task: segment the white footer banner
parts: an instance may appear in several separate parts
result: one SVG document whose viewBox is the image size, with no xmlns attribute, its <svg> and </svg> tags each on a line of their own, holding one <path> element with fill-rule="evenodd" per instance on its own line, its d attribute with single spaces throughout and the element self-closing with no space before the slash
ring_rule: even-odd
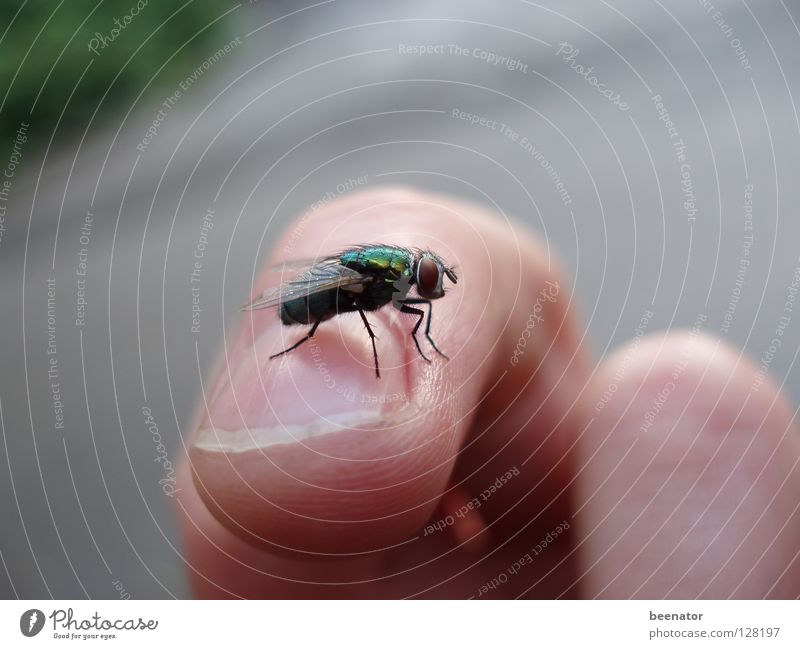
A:
<svg viewBox="0 0 800 649">
<path fill-rule="evenodd" d="M 118 647 L 152 647 L 181 646 L 189 640 L 232 649 L 231 643 L 257 640 L 264 647 L 302 646 L 391 648 L 422 647 L 505 647 L 512 642 L 532 647 L 579 646 L 643 647 L 646 643 L 656 646 L 800 647 L 800 601 L 301 601 L 130 601 L 0 601 L 0 647 L 88 646 L 98 643 Z"/>
</svg>

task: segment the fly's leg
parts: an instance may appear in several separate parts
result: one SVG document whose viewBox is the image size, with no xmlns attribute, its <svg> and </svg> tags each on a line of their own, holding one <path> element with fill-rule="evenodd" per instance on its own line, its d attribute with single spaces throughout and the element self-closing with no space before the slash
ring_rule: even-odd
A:
<svg viewBox="0 0 800 649">
<path fill-rule="evenodd" d="M 440 350 L 439 349 L 433 340 L 430 334 L 432 311 L 432 304 L 430 300 L 418 298 L 412 298 L 404 300 L 404 304 L 414 304 L 427 305 L 428 309 L 428 316 L 425 329 L 425 335 L 435 351 L 444 358 L 449 360 L 449 357 Z M 421 316 L 414 329 L 415 333 L 419 327 L 422 318 Z M 420 309 L 416 309 L 413 311 L 421 314 L 423 313 Z M 420 346 L 417 344 L 418 350 Z"/>
<path fill-rule="evenodd" d="M 366 328 L 371 340 L 373 350 L 376 378 L 380 378 L 378 359 L 375 341 L 376 337 L 373 332 L 364 312 L 359 308 L 358 311 Z"/>
<path fill-rule="evenodd" d="M 308 340 L 313 337 L 316 330 L 319 325 L 322 321 L 320 318 L 319 320 L 315 321 L 308 333 L 308 334 L 286 349 L 282 351 L 272 355 L 268 358 L 273 359 L 289 352 L 295 349 Z"/>
<path fill-rule="evenodd" d="M 413 339 L 419 353 L 423 359 L 430 363 L 430 359 L 423 353 L 420 346 L 416 335 L 419 328 L 425 315 L 423 310 L 408 306 L 404 300 L 401 304 L 400 312 L 418 315 L 419 317 L 411 333 Z"/>
</svg>

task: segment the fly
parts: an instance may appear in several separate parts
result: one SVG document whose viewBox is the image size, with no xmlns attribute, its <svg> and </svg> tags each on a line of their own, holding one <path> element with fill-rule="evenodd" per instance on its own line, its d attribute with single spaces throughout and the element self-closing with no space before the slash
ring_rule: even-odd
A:
<svg viewBox="0 0 800 649">
<path fill-rule="evenodd" d="M 269 357 L 275 358 L 294 350 L 313 337 L 320 323 L 342 313 L 359 312 L 372 343 L 376 377 L 380 376 L 375 336 L 364 312 L 377 310 L 390 303 L 401 312 L 419 316 L 410 334 L 421 357 L 430 363 L 420 346 L 417 333 L 426 314 L 419 306 L 427 306 L 427 319 L 425 325 L 425 336 L 435 351 L 443 357 L 448 358 L 437 346 L 430 335 L 432 308 L 432 300 L 441 298 L 445 292 L 443 281 L 445 277 L 455 284 L 458 279 L 453 269 L 431 250 L 411 249 L 388 245 L 360 245 L 309 264 L 299 264 L 301 270 L 295 278 L 265 292 L 241 309 L 246 311 L 278 306 L 281 321 L 286 325 L 312 325 L 306 335 L 286 349 Z M 416 287 L 417 297 L 408 297 L 411 287 Z M 299 265 L 290 263 L 283 268 Z"/>
</svg>

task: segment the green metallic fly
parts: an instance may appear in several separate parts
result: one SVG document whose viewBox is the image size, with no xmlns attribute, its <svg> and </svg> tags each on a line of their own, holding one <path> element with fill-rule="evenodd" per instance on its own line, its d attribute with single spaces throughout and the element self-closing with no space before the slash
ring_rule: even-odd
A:
<svg viewBox="0 0 800 649">
<path fill-rule="evenodd" d="M 291 351 L 313 337 L 320 323 L 342 313 L 358 311 L 371 339 L 374 358 L 376 377 L 380 376 L 375 336 L 365 314 L 391 303 L 402 312 L 417 315 L 418 319 L 411 332 L 412 337 L 419 353 L 427 362 L 431 361 L 422 351 L 416 334 L 425 316 L 424 311 L 412 305 L 428 305 L 425 335 L 435 351 L 446 358 L 436 345 L 430 335 L 432 308 L 431 300 L 441 298 L 444 294 L 443 280 L 445 276 L 455 284 L 457 279 L 454 269 L 446 264 L 439 256 L 431 251 L 376 244 L 356 246 L 312 263 L 301 262 L 286 264 L 282 268 L 302 268 L 294 279 L 266 292 L 241 309 L 246 311 L 279 306 L 281 322 L 286 325 L 306 324 L 311 326 L 308 334 L 286 349 L 270 357 L 275 358 Z M 407 297 L 412 286 L 420 297 Z"/>
</svg>

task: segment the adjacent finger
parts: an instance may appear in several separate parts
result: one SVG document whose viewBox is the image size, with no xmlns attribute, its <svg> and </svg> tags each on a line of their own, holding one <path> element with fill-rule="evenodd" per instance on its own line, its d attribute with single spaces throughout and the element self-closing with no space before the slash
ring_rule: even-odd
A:
<svg viewBox="0 0 800 649">
<path fill-rule="evenodd" d="M 800 593 L 800 500 L 800 440 L 791 409 L 764 373 L 724 343 L 696 332 L 649 337 L 624 349 L 605 362 L 593 388 L 596 415 L 580 446 L 581 464 L 578 519 L 586 595 L 613 598 L 726 598 L 797 597 Z"/>
</svg>

